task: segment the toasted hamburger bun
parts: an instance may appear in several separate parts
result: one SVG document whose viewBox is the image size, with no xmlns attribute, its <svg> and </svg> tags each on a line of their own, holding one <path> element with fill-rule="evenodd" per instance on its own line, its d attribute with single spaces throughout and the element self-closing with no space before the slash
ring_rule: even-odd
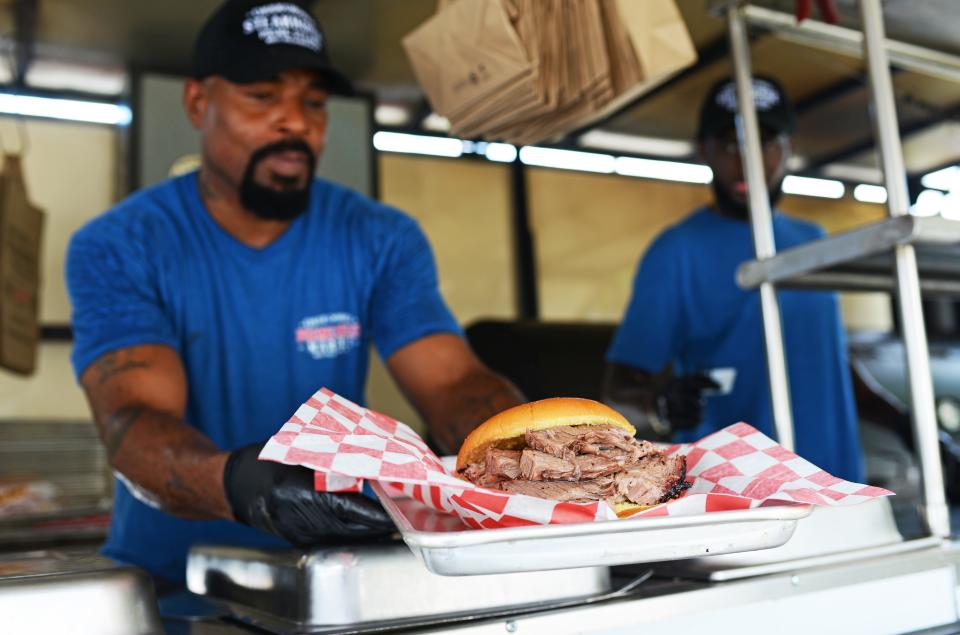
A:
<svg viewBox="0 0 960 635">
<path fill-rule="evenodd" d="M 499 449 L 522 449 L 525 445 L 524 432 L 565 426 L 586 425 L 607 425 L 619 427 L 635 436 L 636 430 L 622 415 L 606 405 L 589 399 L 573 398 L 551 398 L 517 406 L 501 412 L 486 421 L 470 433 L 462 445 L 458 454 L 456 468 L 458 472 L 467 465 L 484 460 L 487 449 L 491 447 Z M 626 504 L 636 508 L 642 506 Z M 640 510 L 634 509 L 629 514 Z"/>
<path fill-rule="evenodd" d="M 655 505 L 641 505 L 630 502 L 623 502 L 614 505 L 614 510 L 619 518 L 625 518 L 642 511 L 657 506 Z"/>
</svg>

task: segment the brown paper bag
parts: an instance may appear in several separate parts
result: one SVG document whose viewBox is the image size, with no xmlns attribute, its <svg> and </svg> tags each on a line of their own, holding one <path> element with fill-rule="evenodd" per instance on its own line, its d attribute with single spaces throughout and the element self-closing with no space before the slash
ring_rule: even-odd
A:
<svg viewBox="0 0 960 635">
<path fill-rule="evenodd" d="M 621 94 L 631 87 L 641 82 L 643 78 L 643 71 L 637 58 L 630 40 L 630 34 L 624 25 L 619 13 L 617 0 L 601 0 L 600 6 L 602 13 L 606 46 L 611 64 L 611 73 L 613 81 L 615 94 Z"/>
<path fill-rule="evenodd" d="M 38 299 L 40 286 L 40 258 L 44 213 L 28 199 L 19 155 L 6 154 L 0 174 L 0 366 L 24 374 L 31 374 L 35 371 L 39 331 Z"/>
<path fill-rule="evenodd" d="M 578 123 L 577 127 L 587 126 L 606 117 L 666 80 L 673 75 L 696 62 L 697 52 L 675 0 L 603 0 L 604 16 L 608 37 L 608 47 L 624 51 L 628 43 L 633 52 L 633 56 L 627 56 L 611 51 L 611 57 L 614 61 L 614 74 L 619 84 L 616 96 L 601 108 Z"/>
<path fill-rule="evenodd" d="M 601 119 L 696 60 L 696 51 L 674 0 L 439 0 L 440 11 L 403 40 L 418 79 L 435 111 L 450 119 L 452 134 L 527 144 L 557 137 Z"/>
<path fill-rule="evenodd" d="M 509 16 L 500 0 L 459 0 L 450 3 L 403 39 L 403 46 L 412 64 L 414 72 L 435 111 L 451 118 L 488 98 L 499 90 L 533 72 L 525 50 L 510 21 Z"/>
<path fill-rule="evenodd" d="M 634 0 L 616 0 L 619 13 L 628 32 L 636 55 L 642 68 L 644 81 L 649 82 L 683 68 L 696 61 L 697 53 L 678 8 L 674 0 L 645 0 L 641 3 Z"/>
<path fill-rule="evenodd" d="M 532 71 L 531 75 L 525 75 L 496 94 L 451 118 L 451 132 L 457 135 L 469 137 L 490 135 L 492 131 L 515 122 L 550 112 L 553 108 L 552 97 L 544 83 L 547 76 L 541 70 L 543 53 L 540 49 L 540 40 L 536 37 L 535 22 L 537 12 L 530 6 L 535 2 L 545 2 L 545 0 L 501 0 L 512 25 L 524 47 Z"/>
</svg>

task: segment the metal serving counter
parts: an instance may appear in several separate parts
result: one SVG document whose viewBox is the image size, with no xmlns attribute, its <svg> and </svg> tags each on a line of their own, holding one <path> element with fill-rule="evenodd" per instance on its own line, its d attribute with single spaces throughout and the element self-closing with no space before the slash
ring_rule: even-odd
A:
<svg viewBox="0 0 960 635">
<path fill-rule="evenodd" d="M 315 627 L 270 621 L 251 622 L 249 617 L 212 617 L 167 623 L 169 634 L 258 633 L 322 633 L 326 635 L 395 632 L 486 634 L 518 633 L 531 634 L 594 633 L 598 634 L 657 633 L 676 635 L 679 629 L 702 632 L 768 633 L 774 629 L 781 635 L 819 631 L 852 634 L 908 633 L 941 627 L 948 633 L 959 627 L 957 599 L 960 548 L 954 543 L 927 544 L 922 549 L 856 560 L 807 562 L 772 573 L 718 583 L 687 578 L 685 572 L 661 568 L 653 578 L 645 567 L 613 568 L 614 587 L 632 580 L 640 583 L 619 593 L 602 594 L 593 598 L 497 610 L 481 609 L 455 615 L 434 614 L 414 620 L 397 620 Z M 376 597 L 364 600 L 376 604 Z"/>
<path fill-rule="evenodd" d="M 192 587 L 207 594 L 173 593 L 156 601 L 149 578 L 136 568 L 119 566 L 90 552 L 31 552 L 0 557 L 0 611 L 3 633 L 58 633 L 110 635 L 193 635 L 418 633 L 573 633 L 622 634 L 638 632 L 676 634 L 678 628 L 745 633 L 809 633 L 815 630 L 847 633 L 906 633 L 939 627 L 960 629 L 960 544 L 933 539 L 902 542 L 879 544 L 858 552 L 846 549 L 812 557 L 804 550 L 818 541 L 815 531 L 791 552 L 761 551 L 768 563 L 749 562 L 749 554 L 716 557 L 712 567 L 691 567 L 689 563 L 660 563 L 654 573 L 647 565 L 454 578 L 431 575 L 402 544 L 359 545 L 311 552 L 259 552 L 221 548 L 197 548 L 191 567 Z M 860 519 L 827 518 L 823 525 L 853 537 L 874 515 L 865 513 Z"/>
<path fill-rule="evenodd" d="M 631 597 L 593 606 L 541 613 L 448 628 L 420 631 L 432 633 L 457 633 L 474 635 L 512 633 L 531 635 L 565 633 L 634 633 L 675 635 L 679 632 L 735 632 L 744 634 L 776 632 L 780 635 L 832 632 L 848 634 L 908 633 L 957 623 L 957 574 L 960 556 L 955 545 L 943 545 L 919 552 L 777 574 L 718 584 L 686 582 L 679 579 L 656 578 L 639 587 Z"/>
<path fill-rule="evenodd" d="M 891 249 L 904 245 L 915 245 L 920 275 L 920 289 L 926 294 L 960 295 L 960 222 L 939 217 L 898 216 L 783 251 L 772 257 L 743 263 L 738 270 L 738 283 L 745 288 L 753 288 L 767 280 L 786 287 L 879 291 L 895 291 L 895 281 L 893 276 L 894 262 Z"/>
<path fill-rule="evenodd" d="M 193 547 L 188 559 L 187 584 L 192 592 L 227 602 L 232 615 L 241 621 L 278 633 L 332 632 L 344 629 L 377 630 L 450 621 L 535 607 L 578 604 L 608 596 L 610 589 L 609 569 L 600 567 L 448 578 L 429 572 L 402 542 L 380 543 L 317 549 L 306 552 L 261 550 L 210 546 Z"/>
<path fill-rule="evenodd" d="M 100 543 L 106 534 L 112 495 L 112 475 L 103 449 L 92 421 L 0 420 L 0 551 L 12 549 L 23 550 L 83 542 Z"/>
<path fill-rule="evenodd" d="M 90 552 L 37 551 L 0 556 L 0 630 L 5 633 L 68 633 L 75 635 L 160 635 L 163 631 L 149 576 L 137 568 L 121 566 Z"/>
</svg>

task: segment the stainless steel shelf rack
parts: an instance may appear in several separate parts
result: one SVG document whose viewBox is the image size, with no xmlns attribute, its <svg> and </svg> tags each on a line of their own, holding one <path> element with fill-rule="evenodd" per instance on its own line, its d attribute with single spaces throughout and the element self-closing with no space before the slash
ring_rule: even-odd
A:
<svg viewBox="0 0 960 635">
<path fill-rule="evenodd" d="M 749 204 L 756 259 L 741 266 L 737 281 L 746 288 L 759 288 L 773 410 L 778 439 L 784 446 L 793 447 L 793 429 L 779 307 L 774 286 L 783 284 L 895 289 L 899 315 L 903 330 L 912 409 L 911 416 L 923 481 L 923 513 L 932 537 L 949 538 L 950 526 L 944 486 L 927 341 L 921 303 L 921 283 L 917 251 L 918 246 L 925 271 L 935 274 L 925 282 L 927 290 L 960 288 L 949 272 L 959 269 L 942 256 L 960 241 L 960 224 L 940 218 L 917 218 L 909 216 L 909 199 L 885 37 L 881 0 L 859 0 L 863 37 L 863 54 L 869 74 L 873 119 L 887 194 L 888 220 L 776 254 L 768 193 L 764 177 L 757 118 L 754 107 L 740 108 L 737 125 L 745 176 L 749 190 Z M 738 104 L 753 104 L 752 72 L 746 28 L 746 2 L 742 0 L 721 0 L 713 5 L 726 14 L 736 79 Z"/>
<path fill-rule="evenodd" d="M 896 291 L 893 248 L 903 245 L 913 245 L 916 253 L 922 295 L 960 296 L 960 222 L 939 217 L 899 216 L 783 251 L 770 258 L 746 262 L 738 269 L 737 282 L 743 288 L 755 288 L 765 280 L 786 287 L 867 291 Z"/>
</svg>

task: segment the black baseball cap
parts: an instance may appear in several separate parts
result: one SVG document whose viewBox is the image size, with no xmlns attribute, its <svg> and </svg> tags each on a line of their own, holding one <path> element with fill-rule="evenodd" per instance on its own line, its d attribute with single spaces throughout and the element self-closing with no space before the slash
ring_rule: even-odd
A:
<svg viewBox="0 0 960 635">
<path fill-rule="evenodd" d="M 327 40 L 318 22 L 304 5 L 297 1 L 226 0 L 203 25 L 195 43 L 192 61 L 192 76 L 199 80 L 216 74 L 234 83 L 249 83 L 274 79 L 285 70 L 316 70 L 323 76 L 330 92 L 338 94 L 352 94 L 351 81 L 333 66 L 329 56 Z"/>
<path fill-rule="evenodd" d="M 776 134 L 792 134 L 796 127 L 796 119 L 793 106 L 781 85 L 773 78 L 762 76 L 754 76 L 753 81 L 754 101 L 759 124 Z M 697 139 L 702 140 L 734 127 L 738 101 L 737 97 L 736 82 L 731 77 L 716 83 L 708 93 L 701 107 Z"/>
</svg>

